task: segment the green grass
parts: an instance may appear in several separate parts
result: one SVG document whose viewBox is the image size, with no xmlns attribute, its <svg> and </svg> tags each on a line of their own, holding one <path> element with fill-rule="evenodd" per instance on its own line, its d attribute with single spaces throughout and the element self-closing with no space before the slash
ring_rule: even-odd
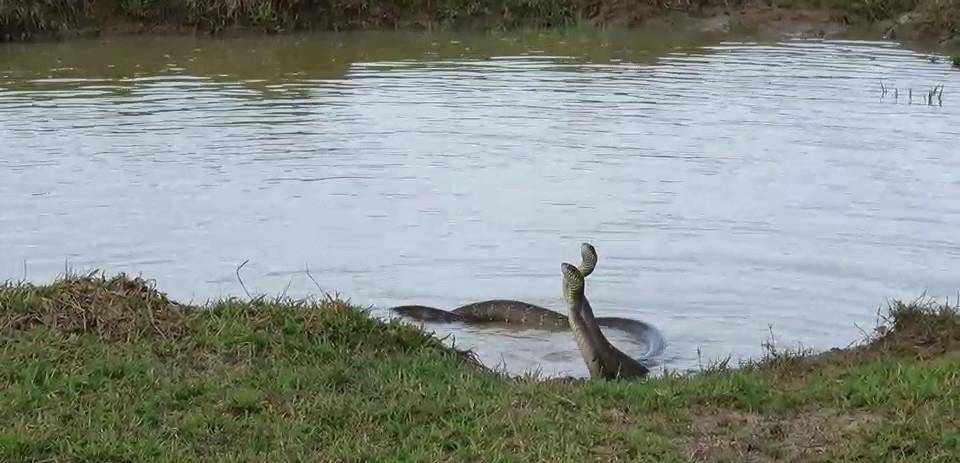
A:
<svg viewBox="0 0 960 463">
<path fill-rule="evenodd" d="M 735 369 L 720 367 L 687 376 L 672 375 L 639 382 L 510 379 L 477 365 L 469 354 L 455 351 L 407 324 L 377 321 L 346 301 L 227 300 L 200 307 L 176 305 L 141 279 L 88 275 L 67 277 L 44 286 L 8 283 L 0 289 L 0 461 L 157 462 L 206 461 L 641 461 L 658 462 L 711 461 L 949 462 L 960 452 L 960 320 L 956 308 L 928 303 L 893 304 L 887 329 L 859 348 L 801 357 L 772 351 L 769 358 Z"/>
</svg>

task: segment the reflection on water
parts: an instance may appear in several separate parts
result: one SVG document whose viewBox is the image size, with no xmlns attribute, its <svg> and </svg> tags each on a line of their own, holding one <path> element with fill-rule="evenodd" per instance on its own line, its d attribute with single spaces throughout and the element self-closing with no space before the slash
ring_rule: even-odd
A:
<svg viewBox="0 0 960 463">
<path fill-rule="evenodd" d="M 412 303 L 448 308 L 491 297 L 515 298 L 563 311 L 559 264 L 578 261 L 578 243 L 592 241 L 600 253 L 599 267 L 587 284 L 597 314 L 640 318 L 661 327 L 670 342 L 666 363 L 671 369 L 696 368 L 698 347 L 705 360 L 758 355 L 771 325 L 779 344 L 823 348 L 846 345 L 874 324 L 875 308 L 892 297 L 951 296 L 960 288 L 954 271 L 960 254 L 959 106 L 952 105 L 951 89 L 960 88 L 960 74 L 896 44 L 846 41 L 718 42 L 700 38 L 654 38 L 628 33 L 461 37 L 396 33 L 223 40 L 154 39 L 3 46 L 0 50 L 0 278 L 49 280 L 65 266 L 143 273 L 178 300 L 200 300 L 242 293 L 233 272 L 245 258 L 244 278 L 251 291 L 299 296 L 317 291 L 304 269 L 308 268 L 323 287 L 377 308 Z M 439 334 L 454 334 L 459 347 L 476 347 L 484 362 L 517 371 L 541 367 L 545 373 L 586 373 L 570 334 L 478 329 L 456 325 L 434 325 Z M 946 89 L 942 108 L 881 97 L 880 84 L 924 92 L 942 82 Z M 631 352 L 626 336 L 613 332 L 611 339 Z"/>
</svg>

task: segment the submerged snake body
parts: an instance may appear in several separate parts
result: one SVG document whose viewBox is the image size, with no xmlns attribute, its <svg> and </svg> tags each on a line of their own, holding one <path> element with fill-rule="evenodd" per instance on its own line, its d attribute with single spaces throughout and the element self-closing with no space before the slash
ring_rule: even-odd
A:
<svg viewBox="0 0 960 463">
<path fill-rule="evenodd" d="M 442 322 L 448 322 L 448 323 L 464 321 L 463 317 L 453 312 L 425 306 L 415 305 L 405 305 L 391 308 L 390 310 L 404 316 L 421 321 Z"/>
<path fill-rule="evenodd" d="M 394 307 L 390 310 L 398 314 L 415 320 L 446 323 L 460 322 L 477 324 L 482 323 L 501 323 L 554 331 L 565 331 L 571 329 L 568 316 L 546 308 L 516 300 L 494 299 L 467 304 L 450 311 L 419 305 L 407 305 Z M 624 331 L 647 346 L 647 350 L 639 357 L 646 360 L 661 355 L 667 343 L 658 329 L 642 321 L 619 317 L 604 317 L 594 318 L 592 310 L 589 310 L 590 324 Z M 582 263 L 578 272 L 584 279 L 593 272 L 598 260 L 595 248 L 587 243 L 582 243 L 581 248 Z"/>
<path fill-rule="evenodd" d="M 602 333 L 593 315 L 592 308 L 584 293 L 584 278 L 579 269 L 565 262 L 562 266 L 564 296 L 568 304 L 569 310 L 568 322 L 592 379 L 629 379 L 646 377 L 650 370 L 612 345 Z"/>
<path fill-rule="evenodd" d="M 398 314 L 422 321 L 445 322 L 499 323 L 554 330 L 560 330 L 569 329 L 567 317 L 560 313 L 532 304 L 516 300 L 494 299 L 467 304 L 450 311 L 419 305 L 409 305 L 394 307 L 391 310 Z M 585 277 L 594 271 L 597 261 L 597 255 L 595 249 L 585 242 L 581 247 L 582 262 L 580 271 Z"/>
<path fill-rule="evenodd" d="M 533 326 L 548 329 L 563 329 L 567 322 L 565 317 L 558 313 L 542 307 L 520 301 L 510 300 L 490 300 L 469 304 L 457 308 L 453 312 L 464 319 L 483 322 L 500 322 L 510 324 L 517 324 L 525 326 Z"/>
<path fill-rule="evenodd" d="M 395 307 L 391 310 L 401 315 L 421 321 L 482 323 L 486 322 L 497 323 L 495 322 L 547 329 L 557 329 L 562 330 L 567 328 L 567 317 L 548 309 L 521 301 L 500 299 L 496 299 L 471 303 L 457 308 L 452 311 L 448 311 L 426 306 L 410 305 Z"/>
</svg>

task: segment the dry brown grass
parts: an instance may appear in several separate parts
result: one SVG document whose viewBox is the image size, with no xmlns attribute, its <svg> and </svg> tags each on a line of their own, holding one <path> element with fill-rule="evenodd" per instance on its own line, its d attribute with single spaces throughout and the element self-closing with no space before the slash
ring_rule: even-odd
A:
<svg viewBox="0 0 960 463">
<path fill-rule="evenodd" d="M 715 462 L 732 461 L 748 463 L 800 462 L 830 462 L 830 450 L 848 440 L 859 441 L 869 436 L 869 430 L 882 420 L 881 416 L 862 411 L 852 413 L 829 409 L 803 412 L 782 416 L 766 416 L 755 413 L 714 409 L 706 411 L 693 423 L 692 436 L 689 440 L 690 460 L 697 462 Z"/>
<path fill-rule="evenodd" d="M 108 340 L 130 340 L 144 335 L 157 336 L 166 340 L 174 339 L 183 333 L 184 307 L 168 299 L 166 295 L 156 290 L 152 282 L 138 277 L 130 278 L 122 274 L 109 278 L 95 272 L 84 275 L 71 275 L 47 286 L 37 286 L 27 283 L 10 283 L 0 286 L 0 332 L 10 329 L 24 329 L 36 323 L 68 333 L 91 333 Z"/>
</svg>

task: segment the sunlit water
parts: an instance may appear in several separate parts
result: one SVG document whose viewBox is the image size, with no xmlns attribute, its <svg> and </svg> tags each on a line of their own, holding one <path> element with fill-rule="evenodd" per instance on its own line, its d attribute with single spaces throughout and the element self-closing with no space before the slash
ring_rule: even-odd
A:
<svg viewBox="0 0 960 463">
<path fill-rule="evenodd" d="M 669 369 L 696 368 L 701 361 L 759 356 L 771 330 L 780 346 L 823 348 L 849 345 L 876 324 L 876 309 L 890 299 L 956 295 L 960 244 L 960 73 L 894 43 L 801 41 L 770 43 L 642 36 L 637 33 L 457 37 L 397 33 L 222 40 L 140 39 L 4 46 L 0 59 L 0 278 L 45 282 L 69 268 L 143 273 L 176 299 L 194 302 L 244 293 L 234 274 L 239 263 L 249 292 L 301 296 L 319 293 L 305 269 L 325 288 L 376 309 L 413 302 L 447 309 L 486 298 L 514 298 L 562 310 L 560 262 L 579 263 L 578 243 L 592 241 L 600 253 L 600 265 L 587 286 L 597 314 L 633 317 L 658 325 L 670 342 L 664 362 Z M 540 368 L 546 374 L 586 373 L 570 334 L 482 329 L 434 324 L 439 335 L 453 334 L 458 346 L 475 348 L 483 361 L 515 373 Z M 946 90 L 928 106 L 927 91 L 941 82 Z M 614 331 L 610 337 L 627 351 L 639 350 Z"/>
</svg>

